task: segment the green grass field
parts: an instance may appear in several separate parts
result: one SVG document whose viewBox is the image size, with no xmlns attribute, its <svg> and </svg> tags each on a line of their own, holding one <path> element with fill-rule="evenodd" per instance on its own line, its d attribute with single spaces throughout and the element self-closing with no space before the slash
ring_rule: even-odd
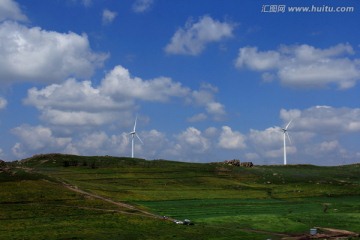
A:
<svg viewBox="0 0 360 240">
<path fill-rule="evenodd" d="M 342 229 L 360 233 L 360 164 L 334 167 L 322 167 L 306 165 L 271 166 L 256 166 L 252 168 L 234 167 L 217 164 L 203 164 L 176 162 L 160 160 L 148 161 L 137 159 L 107 157 L 84 157 L 69 155 L 52 154 L 36 156 L 22 161 L 10 163 L 0 171 L 0 239 L 269 239 L 280 239 L 286 235 L 306 233 L 314 226 Z M 147 211 L 158 215 L 181 220 L 190 219 L 196 224 L 192 226 L 177 225 L 170 221 L 150 217 L 140 211 Z M 95 197 L 95 195 L 134 206 L 137 209 L 129 209 Z M 88 195 L 65 188 L 65 183 L 88 193 L 94 195 Z"/>
</svg>

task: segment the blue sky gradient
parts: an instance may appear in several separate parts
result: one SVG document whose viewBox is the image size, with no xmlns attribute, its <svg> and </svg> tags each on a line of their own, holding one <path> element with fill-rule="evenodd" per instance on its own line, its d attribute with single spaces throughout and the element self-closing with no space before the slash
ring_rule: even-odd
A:
<svg viewBox="0 0 360 240">
<path fill-rule="evenodd" d="M 273 0 L 210 0 L 132 0 L 122 1 L 100 0 L 0 0 L 0 158 L 8 161 L 25 158 L 35 154 L 55 152 L 88 155 L 131 156 L 130 131 L 138 115 L 137 131 L 144 143 L 135 142 L 135 156 L 150 159 L 164 159 L 199 162 L 221 161 L 234 158 L 259 164 L 283 164 L 283 145 L 281 128 L 294 119 L 288 130 L 292 141 L 287 144 L 287 160 L 289 164 L 339 165 L 360 162 L 360 120 L 360 48 L 360 2 L 350 0 L 287 0 L 280 2 Z"/>
</svg>

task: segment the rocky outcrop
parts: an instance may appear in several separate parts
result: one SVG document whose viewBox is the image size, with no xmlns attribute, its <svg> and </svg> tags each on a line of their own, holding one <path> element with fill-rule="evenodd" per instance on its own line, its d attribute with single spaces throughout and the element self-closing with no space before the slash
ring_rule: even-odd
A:
<svg viewBox="0 0 360 240">
<path fill-rule="evenodd" d="M 240 167 L 240 166 L 243 167 L 252 167 L 254 166 L 252 162 L 241 162 L 240 160 L 234 159 L 232 160 L 226 160 L 222 163 L 225 165 L 235 166 Z"/>
<path fill-rule="evenodd" d="M 252 167 L 255 165 L 251 162 L 242 162 L 240 165 L 244 167 Z"/>
<path fill-rule="evenodd" d="M 0 161 L 0 168 L 2 168 L 6 166 L 6 165 L 5 161 L 1 160 Z"/>
</svg>

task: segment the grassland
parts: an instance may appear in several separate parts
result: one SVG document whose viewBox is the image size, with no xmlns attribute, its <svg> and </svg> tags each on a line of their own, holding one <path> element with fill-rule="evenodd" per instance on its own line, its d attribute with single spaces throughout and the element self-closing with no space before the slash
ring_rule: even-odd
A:
<svg viewBox="0 0 360 240">
<path fill-rule="evenodd" d="M 160 160 L 148 161 L 137 159 L 107 157 L 84 157 L 69 155 L 52 154 L 38 156 L 9 164 L 0 171 L 0 239 L 268 239 L 280 239 L 285 236 L 306 233 L 314 226 L 343 229 L 360 233 L 360 164 L 334 167 L 322 167 L 307 165 L 269 166 L 256 166 L 252 168 L 233 167 L 216 164 L 203 164 L 176 162 Z M 142 211 L 175 219 L 190 219 L 196 224 L 192 226 L 177 225 L 169 221 L 143 214 Z M 93 196 L 131 205 L 134 209 L 120 206 Z M 73 191 L 77 189 L 90 194 Z"/>
</svg>

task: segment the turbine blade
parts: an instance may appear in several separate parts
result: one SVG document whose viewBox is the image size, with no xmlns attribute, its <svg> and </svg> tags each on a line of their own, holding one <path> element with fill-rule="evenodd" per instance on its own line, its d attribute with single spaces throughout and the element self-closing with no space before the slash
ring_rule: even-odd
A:
<svg viewBox="0 0 360 240">
<path fill-rule="evenodd" d="M 292 143 L 291 138 L 290 137 L 287 131 L 286 134 L 290 143 L 291 145 Z"/>
<path fill-rule="evenodd" d="M 284 129 L 287 130 L 290 125 L 292 121 L 292 118 L 289 123 L 288 123 Z"/>
<path fill-rule="evenodd" d="M 140 137 L 139 138 L 138 134 L 135 133 L 136 137 L 139 139 L 142 144 L 144 144 Z"/>
<path fill-rule="evenodd" d="M 136 126 L 137 120 L 137 116 L 136 116 L 133 129 L 133 132 L 136 132 Z"/>
</svg>

